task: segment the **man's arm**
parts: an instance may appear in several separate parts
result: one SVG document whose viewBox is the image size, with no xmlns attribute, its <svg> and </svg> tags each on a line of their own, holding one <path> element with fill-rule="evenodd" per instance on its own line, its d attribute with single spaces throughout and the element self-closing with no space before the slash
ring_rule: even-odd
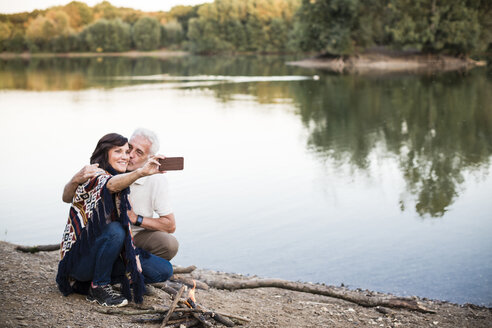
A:
<svg viewBox="0 0 492 328">
<path fill-rule="evenodd" d="M 170 214 L 156 218 L 143 217 L 142 225 L 141 223 L 140 227 L 150 230 L 163 231 L 169 233 L 174 233 L 176 229 L 175 218 L 174 214 L 170 212 Z M 137 214 L 134 213 L 132 209 L 127 211 L 130 220 L 132 224 L 135 224 L 137 220 Z"/>
<path fill-rule="evenodd" d="M 91 165 L 87 165 L 83 167 L 80 171 L 75 174 L 72 178 L 65 186 L 63 192 L 62 198 L 63 202 L 67 203 L 71 203 L 74 196 L 76 190 L 79 185 L 96 176 L 100 174 L 104 173 L 104 170 L 99 168 L 99 164 L 93 164 Z"/>
</svg>

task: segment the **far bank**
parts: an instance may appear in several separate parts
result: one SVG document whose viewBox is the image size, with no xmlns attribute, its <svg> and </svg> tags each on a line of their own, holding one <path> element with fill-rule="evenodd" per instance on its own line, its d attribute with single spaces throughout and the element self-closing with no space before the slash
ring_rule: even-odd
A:
<svg viewBox="0 0 492 328">
<path fill-rule="evenodd" d="M 487 65 L 487 62 L 482 60 L 475 60 L 465 57 L 455 57 L 443 55 L 430 55 L 422 54 L 400 55 L 393 55 L 381 53 L 366 53 L 366 54 L 347 56 L 320 56 L 303 59 L 298 61 L 288 62 L 287 64 L 306 68 L 319 69 L 342 73 L 354 73 L 358 74 L 382 72 L 381 73 L 413 72 L 418 73 L 443 72 L 463 70 L 468 70 L 477 67 L 483 67 Z"/>
</svg>

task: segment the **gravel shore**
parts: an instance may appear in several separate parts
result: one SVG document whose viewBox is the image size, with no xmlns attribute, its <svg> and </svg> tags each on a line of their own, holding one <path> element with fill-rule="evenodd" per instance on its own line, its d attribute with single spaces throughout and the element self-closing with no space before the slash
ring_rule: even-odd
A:
<svg viewBox="0 0 492 328">
<path fill-rule="evenodd" d="M 252 321 L 243 327 L 475 327 L 492 327 L 492 309 L 470 305 L 463 306 L 434 300 L 418 299 L 427 307 L 437 313 L 427 314 L 401 309 L 389 309 L 385 315 L 375 308 L 363 307 L 353 303 L 329 297 L 274 288 L 264 288 L 230 291 L 211 288 L 207 290 L 197 290 L 196 295 L 197 302 L 207 308 L 247 318 Z M 132 316 L 103 314 L 96 311 L 100 306 L 87 302 L 84 296 L 75 294 L 65 297 L 58 291 L 55 281 L 59 252 L 22 253 L 15 250 L 15 245 L 0 241 L 0 253 L 2 257 L 0 264 L 1 275 L 0 282 L 0 302 L 2 306 L 0 313 L 0 327 L 159 327 L 159 323 L 149 324 L 132 323 Z M 252 279 L 241 275 L 196 269 L 190 276 L 198 280 L 229 279 Z M 165 292 L 155 289 L 159 292 L 145 297 L 143 306 L 169 306 L 172 300 Z M 135 304 L 131 303 L 125 309 L 136 308 Z"/>
</svg>

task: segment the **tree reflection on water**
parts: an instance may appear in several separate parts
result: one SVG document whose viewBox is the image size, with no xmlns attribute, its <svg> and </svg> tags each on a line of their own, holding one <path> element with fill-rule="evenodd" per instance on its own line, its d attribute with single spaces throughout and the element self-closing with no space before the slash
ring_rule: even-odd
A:
<svg viewBox="0 0 492 328">
<path fill-rule="evenodd" d="M 465 170 L 478 172 L 489 165 L 492 147 L 492 83 L 485 73 L 473 71 L 469 73 L 449 73 L 436 76 L 396 76 L 374 77 L 325 75 L 320 81 L 303 83 L 294 89 L 293 95 L 299 107 L 301 117 L 310 134 L 308 143 L 322 156 L 328 156 L 340 162 L 345 160 L 361 169 L 368 168 L 370 154 L 381 142 L 390 153 L 396 155 L 407 184 L 408 191 L 416 197 L 416 211 L 422 216 L 440 217 L 458 195 Z M 401 209 L 405 208 L 405 202 L 402 198 Z"/>
<path fill-rule="evenodd" d="M 382 146 L 386 155 L 396 157 L 407 184 L 407 192 L 413 196 L 417 213 L 421 216 L 441 217 L 458 196 L 464 180 L 463 172 L 486 172 L 490 164 L 492 146 L 492 74 L 484 69 L 476 69 L 468 72 L 427 75 L 386 75 L 374 76 L 321 74 L 320 80 L 255 82 L 239 83 L 226 82 L 222 83 L 186 85 L 181 86 L 211 90 L 222 102 L 227 102 L 239 95 L 248 95 L 260 103 L 290 102 L 296 106 L 299 115 L 308 132 L 308 145 L 319 157 L 331 159 L 339 165 L 349 164 L 360 170 L 367 170 L 371 163 L 371 153 Z M 205 76 L 259 76 L 312 75 L 313 71 L 287 66 L 284 62 L 290 58 L 275 56 L 248 56 L 200 57 L 185 57 L 160 59 L 154 58 L 98 57 L 84 58 L 45 58 L 0 60 L 0 89 L 17 89 L 43 91 L 54 90 L 79 90 L 94 87 L 110 88 L 143 83 L 167 83 L 166 79 L 147 80 L 138 77 L 154 75 L 183 77 L 181 82 L 186 82 L 186 77 Z M 399 204 L 402 210 L 410 205 L 403 196 Z"/>
</svg>

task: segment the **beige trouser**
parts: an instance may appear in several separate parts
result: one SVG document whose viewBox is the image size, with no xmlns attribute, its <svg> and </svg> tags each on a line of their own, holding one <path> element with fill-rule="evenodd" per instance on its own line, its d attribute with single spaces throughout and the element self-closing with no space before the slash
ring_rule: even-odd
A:
<svg viewBox="0 0 492 328">
<path fill-rule="evenodd" d="M 134 236 L 134 240 L 135 246 L 143 249 L 155 255 L 170 261 L 178 252 L 179 244 L 176 238 L 172 235 L 168 233 L 160 231 L 143 230 L 138 232 Z"/>
</svg>

